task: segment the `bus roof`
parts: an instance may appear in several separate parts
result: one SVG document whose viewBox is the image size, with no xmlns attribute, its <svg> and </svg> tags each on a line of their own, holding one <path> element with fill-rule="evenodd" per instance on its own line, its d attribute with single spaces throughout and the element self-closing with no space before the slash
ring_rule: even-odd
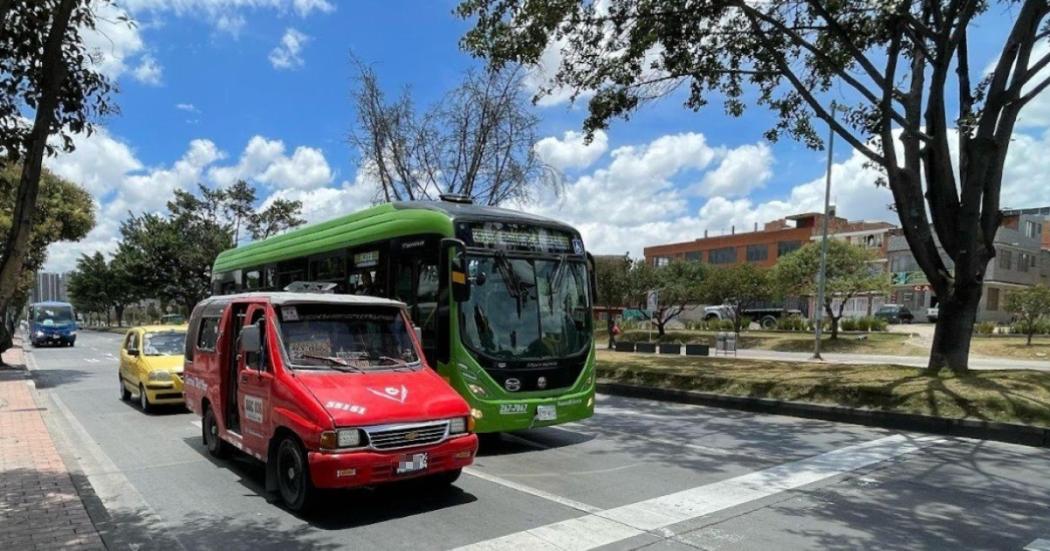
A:
<svg viewBox="0 0 1050 551">
<path fill-rule="evenodd" d="M 326 221 L 305 226 L 283 234 L 224 251 L 218 255 L 214 264 L 214 273 L 222 272 L 332 251 L 376 240 L 423 233 L 432 233 L 453 236 L 453 221 L 457 219 L 488 220 L 527 224 L 533 224 L 572 230 L 571 226 L 555 220 L 517 211 L 502 208 L 443 201 L 408 201 L 386 203 Z"/>
<path fill-rule="evenodd" d="M 204 300 L 201 304 L 220 303 L 248 300 L 264 300 L 276 306 L 291 304 L 313 303 L 336 304 L 348 304 L 366 306 L 381 306 L 404 307 L 404 303 L 394 300 L 373 296 L 321 293 L 264 292 L 251 292 L 238 294 L 214 296 Z"/>
</svg>

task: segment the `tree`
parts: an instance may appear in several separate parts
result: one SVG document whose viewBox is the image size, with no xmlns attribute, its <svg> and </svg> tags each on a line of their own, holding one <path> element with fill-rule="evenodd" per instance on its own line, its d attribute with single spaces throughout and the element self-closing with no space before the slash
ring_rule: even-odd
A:
<svg viewBox="0 0 1050 551">
<path fill-rule="evenodd" d="M 1027 335 L 1027 345 L 1031 346 L 1032 338 L 1036 331 L 1040 320 L 1050 318 L 1050 288 L 1042 284 L 1011 292 L 1006 296 L 1005 309 L 1018 317 Z"/>
<path fill-rule="evenodd" d="M 702 302 L 704 294 L 704 287 L 707 270 L 703 264 L 691 262 L 673 262 L 667 266 L 656 268 L 644 262 L 637 262 L 631 268 L 628 275 L 630 293 L 636 303 L 643 308 L 647 307 L 649 293 L 656 293 L 657 308 L 649 314 L 649 318 L 657 328 L 659 337 L 665 335 L 666 325 L 686 311 L 694 308 Z"/>
<path fill-rule="evenodd" d="M 298 200 L 287 200 L 278 198 L 271 201 L 267 207 L 258 212 L 253 212 L 249 215 L 248 228 L 253 240 L 261 240 L 284 231 L 304 224 L 305 220 L 299 217 L 302 207 L 302 202 Z"/>
<path fill-rule="evenodd" d="M 595 275 L 597 290 L 596 304 L 608 307 L 619 307 L 627 304 L 630 296 L 629 283 L 629 276 L 632 265 L 630 257 L 626 254 L 622 256 L 595 256 Z"/>
<path fill-rule="evenodd" d="M 775 293 L 771 270 L 747 262 L 726 267 L 717 267 L 710 270 L 704 286 L 703 301 L 708 303 L 726 305 L 731 309 L 734 331 L 738 336 L 746 319 L 745 311 L 755 307 L 761 303 L 771 300 Z"/>
<path fill-rule="evenodd" d="M 529 0 L 462 0 L 457 10 L 462 17 L 475 17 L 475 25 L 462 40 L 462 46 L 498 68 L 508 63 L 536 64 L 547 47 L 559 47 L 564 58 L 548 89 L 566 87 L 578 94 L 593 91 L 584 127 L 589 133 L 606 126 L 613 117 L 626 116 L 647 100 L 660 97 L 684 84 L 688 88 L 687 107 L 695 111 L 720 96 L 729 115 L 740 115 L 751 100 L 772 110 L 778 121 L 766 135 L 772 140 L 786 134 L 816 148 L 822 145 L 812 121 L 814 114 L 884 173 L 906 240 L 939 299 L 941 309 L 928 366 L 931 375 L 946 367 L 958 373 L 967 371 L 970 341 L 988 262 L 996 255 L 993 242 L 1001 220 L 1000 193 L 1004 165 L 1018 113 L 1050 84 L 1043 69 L 1050 65 L 1050 53 L 1033 47 L 1050 36 L 1046 21 L 1050 6 L 1046 0 L 920 0 L 891 2 L 803 0 L 752 2 L 745 0 L 611 0 L 607 2 L 545 2 Z M 1013 20 L 994 66 L 984 79 L 971 74 L 968 33 L 978 15 L 988 11 Z M 841 123 L 826 104 L 834 95 L 847 113 Z M 937 239 L 955 268 L 950 269 L 938 251 Z M 954 165 L 950 145 L 956 139 L 958 153 Z"/>
<path fill-rule="evenodd" d="M 122 326 L 126 307 L 138 300 L 143 289 L 132 278 L 128 270 L 127 260 L 119 255 L 108 261 L 100 251 L 92 255 L 82 254 L 77 262 L 76 269 L 69 275 L 68 290 L 71 300 L 78 310 L 89 312 L 103 312 L 108 317 L 110 310 L 114 312 L 118 326 Z"/>
<path fill-rule="evenodd" d="M 51 244 L 62 241 L 76 241 L 82 239 L 95 225 L 94 203 L 91 196 L 87 191 L 75 184 L 59 178 L 46 169 L 41 172 L 39 196 L 31 223 L 29 238 L 21 269 L 10 291 L 10 297 L 6 307 L 0 310 L 0 351 L 9 348 L 18 314 L 21 310 L 35 281 L 35 274 L 46 262 L 48 249 Z M 13 223 L 20 178 L 23 171 L 16 163 L 0 163 L 0 235 L 7 235 Z"/>
<path fill-rule="evenodd" d="M 256 215 L 254 204 L 256 200 L 255 189 L 244 180 L 239 180 L 222 192 L 225 195 L 215 199 L 224 200 L 228 216 L 233 219 L 233 240 L 235 244 L 239 243 L 241 224 L 250 225 Z M 253 240 L 257 238 L 253 233 Z"/>
<path fill-rule="evenodd" d="M 377 197 L 384 201 L 436 199 L 442 193 L 466 195 L 483 204 L 497 205 L 511 199 L 526 199 L 538 184 L 554 182 L 552 171 L 540 162 L 534 151 L 538 120 L 522 90 L 523 69 L 513 67 L 487 72 L 467 72 L 461 84 L 447 94 L 441 102 L 421 113 L 416 113 L 410 93 L 406 90 L 393 102 L 387 101 L 373 69 L 355 59 L 358 71 L 357 83 L 352 93 L 357 112 L 357 123 L 350 135 L 350 141 L 378 181 Z"/>
<path fill-rule="evenodd" d="M 32 243 L 41 190 L 43 156 L 59 149 L 48 143 L 49 138 L 58 135 L 63 151 L 73 150 L 72 134 L 90 133 L 93 128 L 92 118 L 112 113 L 116 109 L 108 102 L 112 85 L 99 70 L 98 55 L 87 50 L 81 33 L 95 28 L 95 11 L 100 3 L 89 0 L 4 0 L 0 5 L 0 97 L 0 147 L 9 162 L 17 162 L 21 172 L 11 206 L 11 222 L 5 231 L 0 259 L 0 313 L 6 312 L 18 295 L 19 280 L 25 277 L 28 257 L 33 253 Z"/>
<path fill-rule="evenodd" d="M 825 297 L 823 306 L 831 326 L 831 339 L 838 339 L 838 325 L 848 301 L 855 296 L 866 293 L 885 294 L 889 289 L 888 277 L 879 266 L 871 263 L 878 258 L 872 251 L 831 238 L 828 242 Z M 787 296 L 816 296 L 821 254 L 821 243 L 812 242 L 778 260 L 773 273 L 773 280 L 781 294 Z M 833 308 L 834 300 L 839 300 L 838 308 Z"/>
</svg>

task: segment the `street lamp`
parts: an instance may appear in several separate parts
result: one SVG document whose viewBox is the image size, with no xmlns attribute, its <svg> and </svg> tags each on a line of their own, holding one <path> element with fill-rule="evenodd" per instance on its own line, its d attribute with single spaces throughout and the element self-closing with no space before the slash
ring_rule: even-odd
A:
<svg viewBox="0 0 1050 551">
<path fill-rule="evenodd" d="M 818 276 L 818 285 L 815 318 L 815 339 L 813 360 L 823 360 L 821 353 L 821 347 L 823 308 L 825 299 L 827 254 L 828 244 L 828 221 L 830 206 L 830 194 L 832 175 L 834 135 L 833 123 L 838 106 L 833 99 L 830 108 L 829 133 L 827 160 L 826 184 L 824 208 L 824 215 L 822 221 L 822 231 L 820 265 Z"/>
</svg>

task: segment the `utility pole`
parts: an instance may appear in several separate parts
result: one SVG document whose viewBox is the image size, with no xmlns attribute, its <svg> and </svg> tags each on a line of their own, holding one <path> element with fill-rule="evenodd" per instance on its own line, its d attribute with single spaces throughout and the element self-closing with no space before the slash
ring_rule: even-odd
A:
<svg viewBox="0 0 1050 551">
<path fill-rule="evenodd" d="M 829 134 L 827 158 L 826 188 L 825 192 L 824 213 L 822 221 L 822 232 L 820 266 L 818 277 L 818 283 L 817 298 L 815 306 L 815 338 L 813 359 L 822 360 L 821 351 L 822 325 L 826 285 L 826 272 L 828 241 L 828 221 L 830 206 L 830 193 L 832 177 L 834 130 L 831 123 L 835 117 L 837 106 L 833 99 L 831 103 L 829 127 Z"/>
</svg>

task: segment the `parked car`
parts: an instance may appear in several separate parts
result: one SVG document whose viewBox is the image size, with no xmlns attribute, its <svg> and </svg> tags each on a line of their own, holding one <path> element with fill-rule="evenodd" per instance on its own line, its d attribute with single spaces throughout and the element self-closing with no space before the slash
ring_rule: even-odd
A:
<svg viewBox="0 0 1050 551">
<path fill-rule="evenodd" d="M 906 307 L 902 305 L 892 304 L 884 304 L 874 313 L 874 317 L 886 320 L 889 323 L 912 323 L 914 316 L 912 312 Z"/>
<path fill-rule="evenodd" d="M 933 323 L 937 322 L 939 311 L 939 306 L 932 306 L 927 308 L 926 315 L 928 322 Z"/>
<path fill-rule="evenodd" d="M 276 491 L 291 510 L 308 508 L 317 489 L 356 487 L 419 478 L 433 486 L 451 485 L 472 461 L 479 445 L 469 404 L 427 364 L 403 303 L 375 297 L 310 293 L 272 292 L 219 296 L 204 300 L 193 310 L 185 356 L 185 404 L 202 418 L 202 441 L 211 455 L 223 458 L 233 447 L 265 463 L 266 491 Z"/>
<path fill-rule="evenodd" d="M 142 410 L 147 413 L 159 404 L 183 404 L 183 383 L 182 379 L 183 357 L 187 327 L 166 326 L 144 326 L 131 328 L 126 334 L 121 347 L 119 371 L 120 387 L 120 399 L 124 401 L 130 400 L 133 392 L 137 395 Z"/>
</svg>

